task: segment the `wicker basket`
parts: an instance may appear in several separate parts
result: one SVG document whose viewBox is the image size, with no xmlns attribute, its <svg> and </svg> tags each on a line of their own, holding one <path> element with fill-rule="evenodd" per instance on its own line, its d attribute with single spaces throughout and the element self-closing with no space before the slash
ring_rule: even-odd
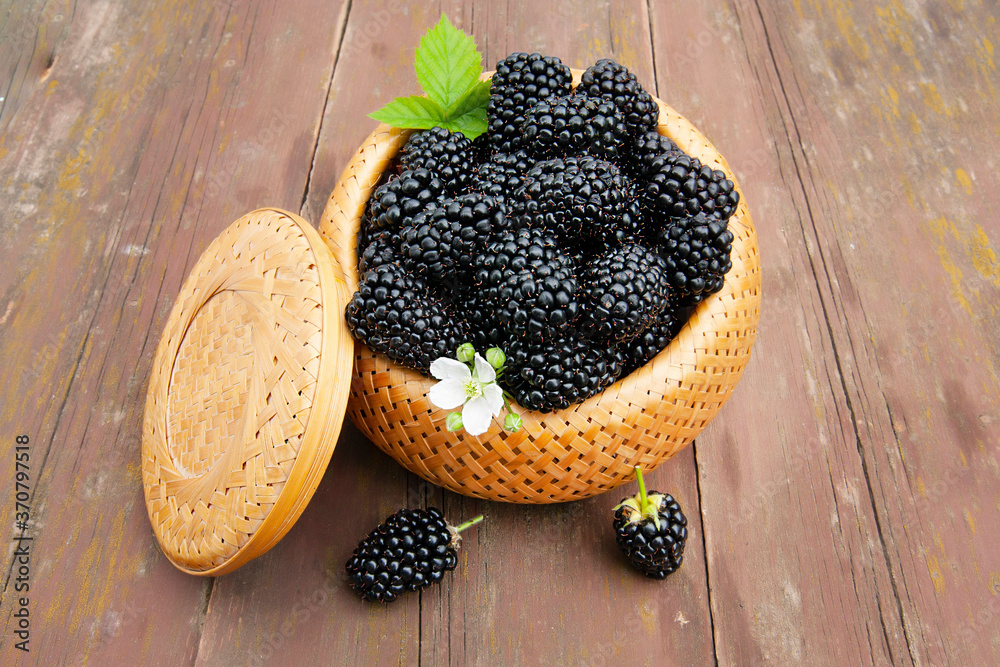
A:
<svg viewBox="0 0 1000 667">
<path fill-rule="evenodd" d="M 447 412 L 429 402 L 428 393 L 435 380 L 395 364 L 357 342 L 348 414 L 353 423 L 384 451 L 409 470 L 434 483 L 467 496 L 518 503 L 551 503 L 580 499 L 612 489 L 634 477 L 634 465 L 650 471 L 690 443 L 712 419 L 731 394 L 748 361 L 757 330 L 760 299 L 760 268 L 756 234 L 742 192 L 740 204 L 729 225 L 734 237 L 731 268 L 722 290 L 701 303 L 672 343 L 647 364 L 586 401 L 547 415 L 517 407 L 525 427 L 516 433 L 504 432 L 496 419 L 487 433 L 474 438 L 463 431 L 451 433 L 444 428 Z M 344 171 L 329 200 L 319 230 L 329 243 L 351 291 L 358 285 L 356 242 L 363 210 L 376 183 L 410 133 L 381 125 L 369 136 Z M 659 132 L 673 139 L 680 148 L 735 180 L 725 160 L 695 127 L 669 106 L 660 102 Z"/>
</svg>

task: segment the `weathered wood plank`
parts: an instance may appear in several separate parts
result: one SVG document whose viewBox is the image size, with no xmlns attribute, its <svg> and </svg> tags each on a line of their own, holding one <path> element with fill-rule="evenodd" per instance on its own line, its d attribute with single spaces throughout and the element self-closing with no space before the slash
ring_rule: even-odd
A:
<svg viewBox="0 0 1000 667">
<path fill-rule="evenodd" d="M 142 497 L 139 469 L 139 437 L 150 361 L 174 297 L 191 263 L 212 238 L 242 212 L 265 204 L 297 209 L 302 199 L 330 74 L 340 15 L 329 3 L 305 2 L 98 3 L 78 9 L 45 87 L 32 92 L 0 136 L 0 180 L 9 198 L 0 215 L 5 270 L 0 280 L 2 329 L 0 371 L 6 383 L 2 415 L 3 452 L 9 452 L 14 432 L 32 436 L 33 487 L 32 655 L 41 664 L 85 663 L 136 664 L 151 662 L 191 663 L 197 652 L 212 582 L 180 574 L 162 557 L 152 538 Z M 0 603 L 2 654 L 10 657 L 12 590 L 8 585 Z M 13 466 L 0 466 L 0 484 L 10 489 Z M 5 525 L 12 525 L 12 507 L 4 502 L 0 513 Z"/>
<path fill-rule="evenodd" d="M 789 143 L 791 128 L 783 125 L 785 102 L 768 53 L 758 49 L 762 27 L 744 9 L 720 1 L 699 5 L 679 2 L 658 5 L 653 24 L 661 91 L 712 138 L 739 177 L 757 226 L 764 268 L 764 297 L 761 326 L 753 361 L 729 405 L 699 440 L 698 457 L 718 655 L 723 664 L 829 664 L 884 664 L 906 655 L 906 646 L 872 504 L 864 488 L 865 471 L 856 450 L 826 320 L 802 226 L 809 224 Z"/>
<path fill-rule="evenodd" d="M 994 214 L 998 177 L 991 164 L 1000 133 L 996 66 L 992 52 L 999 20 L 996 2 L 903 3 L 885 2 L 848 6 L 830 1 L 756 8 L 771 37 L 771 51 L 789 100 L 789 116 L 802 140 L 795 152 L 813 225 L 804 231 L 816 269 L 845 395 L 850 433 L 864 464 L 864 482 L 878 512 L 880 541 L 891 565 L 893 588 L 906 633 L 908 651 L 916 663 L 993 664 L 1000 662 L 1000 558 L 994 544 L 1000 529 L 1000 470 L 998 454 L 1000 401 L 998 303 L 1000 280 L 996 251 L 1000 229 Z M 825 38 L 792 26 L 823 22 L 839 27 Z"/>
<path fill-rule="evenodd" d="M 704 90 L 705 101 L 689 113 L 704 120 L 743 180 L 758 226 L 765 265 L 765 307 L 756 360 L 736 397 L 698 448 L 720 661 L 740 663 L 761 656 L 783 662 L 864 662 L 990 664 L 997 662 L 998 556 L 988 545 L 997 533 L 996 387 L 996 223 L 988 214 L 995 172 L 979 167 L 983 146 L 997 145 L 998 127 L 990 36 L 996 32 L 995 4 L 987 3 L 930 4 L 813 2 L 771 3 L 739 2 L 699 17 L 664 10 L 655 23 L 663 82 Z M 754 505 L 733 518 L 730 499 L 741 494 Z M 701 84 L 726 71 L 740 85 Z M 773 413 L 761 418 L 761 399 L 771 388 Z M 731 94 L 756 79 L 760 96 Z M 751 459 L 730 456 L 734 445 L 755 453 Z M 685 46 L 670 58 L 667 50 L 682 39 Z"/>
</svg>

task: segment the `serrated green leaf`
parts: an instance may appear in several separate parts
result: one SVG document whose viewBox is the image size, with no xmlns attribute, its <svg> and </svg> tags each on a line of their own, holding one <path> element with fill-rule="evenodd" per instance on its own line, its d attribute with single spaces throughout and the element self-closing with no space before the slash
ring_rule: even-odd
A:
<svg viewBox="0 0 1000 667">
<path fill-rule="evenodd" d="M 481 81 L 476 83 L 470 88 L 450 107 L 445 110 L 446 118 L 453 118 L 464 115 L 474 110 L 479 107 L 486 109 L 489 103 L 491 80 Z"/>
<path fill-rule="evenodd" d="M 488 127 L 485 107 L 478 107 L 470 112 L 458 117 L 442 121 L 441 126 L 453 132 L 460 132 L 472 141 L 486 131 Z"/>
<path fill-rule="evenodd" d="M 435 101 L 422 96 L 410 96 L 397 98 L 374 113 L 368 114 L 371 118 L 398 128 L 415 129 L 429 129 L 442 124 L 445 117 L 445 111 Z"/>
<path fill-rule="evenodd" d="M 456 103 L 477 80 L 482 72 L 482 60 L 472 37 L 454 27 L 447 17 L 443 15 L 439 23 L 425 34 L 416 50 L 415 68 L 418 81 L 430 99 L 438 103 L 443 109 L 447 109 Z"/>
</svg>

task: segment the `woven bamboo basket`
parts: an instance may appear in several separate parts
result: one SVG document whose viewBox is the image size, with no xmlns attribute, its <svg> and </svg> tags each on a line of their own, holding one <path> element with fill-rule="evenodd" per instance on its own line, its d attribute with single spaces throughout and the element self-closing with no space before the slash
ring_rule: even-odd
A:
<svg viewBox="0 0 1000 667">
<path fill-rule="evenodd" d="M 347 413 L 353 423 L 377 445 L 407 469 L 433 483 L 467 496 L 517 503 L 553 503 L 585 498 L 612 489 L 634 477 L 634 465 L 650 471 L 692 442 L 730 397 L 749 359 L 758 327 L 761 279 L 757 238 L 742 190 L 739 207 L 728 225 L 734 236 L 731 267 L 722 290 L 700 303 L 676 338 L 650 362 L 584 402 L 546 415 L 517 406 L 525 427 L 514 433 L 504 432 L 498 419 L 481 437 L 446 430 L 447 411 L 435 407 L 427 397 L 434 380 L 396 364 L 357 341 Z M 345 169 L 328 202 L 319 229 L 330 245 L 350 290 L 357 290 L 357 236 L 366 204 L 381 175 L 409 136 L 408 132 L 380 124 L 365 141 Z M 734 178 L 728 164 L 704 135 L 671 107 L 657 99 L 660 109 L 658 130 L 691 155 Z"/>
</svg>

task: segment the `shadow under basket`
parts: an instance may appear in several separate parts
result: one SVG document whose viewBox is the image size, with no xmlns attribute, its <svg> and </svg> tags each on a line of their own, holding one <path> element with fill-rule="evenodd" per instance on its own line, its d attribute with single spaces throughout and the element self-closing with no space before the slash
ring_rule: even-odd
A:
<svg viewBox="0 0 1000 667">
<path fill-rule="evenodd" d="M 551 503 L 583 499 L 612 489 L 634 478 L 634 465 L 650 471 L 692 442 L 729 398 L 749 359 L 759 320 L 761 278 L 757 238 L 742 190 L 739 205 L 728 226 L 733 235 L 732 265 L 721 291 L 708 297 L 696 308 L 676 338 L 650 362 L 587 400 L 562 410 L 542 414 L 516 406 L 524 427 L 514 434 L 504 431 L 498 418 L 482 436 L 446 431 L 447 411 L 430 403 L 428 393 L 435 380 L 396 364 L 357 340 L 347 413 L 353 423 L 379 447 L 407 469 L 433 483 L 467 496 L 517 503 Z M 356 241 L 361 218 L 374 187 L 408 137 L 410 132 L 381 125 L 370 135 L 347 166 L 328 201 L 320 226 L 351 292 L 358 288 Z M 725 160 L 697 128 L 660 100 L 659 132 L 671 138 L 682 149 L 736 182 Z"/>
</svg>

